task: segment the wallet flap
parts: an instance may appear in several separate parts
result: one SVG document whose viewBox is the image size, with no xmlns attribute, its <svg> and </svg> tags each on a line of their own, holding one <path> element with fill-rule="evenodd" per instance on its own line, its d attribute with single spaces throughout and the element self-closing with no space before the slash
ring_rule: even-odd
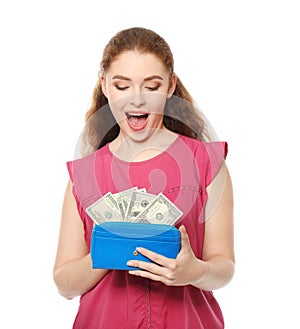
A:
<svg viewBox="0 0 300 329">
<path fill-rule="evenodd" d="M 162 235 L 164 240 L 173 240 L 178 238 L 178 229 L 173 226 L 162 224 L 150 224 L 127 222 L 107 222 L 94 226 L 93 233 L 96 236 L 107 236 L 111 237 L 113 235 L 118 236 L 122 236 L 123 238 L 127 238 L 136 239 L 134 238 L 143 239 L 150 239 L 154 236 L 156 240 Z"/>
</svg>

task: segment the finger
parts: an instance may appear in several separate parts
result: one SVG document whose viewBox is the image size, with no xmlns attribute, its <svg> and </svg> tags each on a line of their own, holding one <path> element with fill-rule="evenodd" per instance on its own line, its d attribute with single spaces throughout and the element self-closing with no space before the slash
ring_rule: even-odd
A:
<svg viewBox="0 0 300 329">
<path fill-rule="evenodd" d="M 141 261 L 129 261 L 128 260 L 127 265 L 131 266 L 138 267 L 137 269 L 128 271 L 129 274 L 146 278 L 156 281 L 159 281 L 163 283 L 168 285 L 172 283 L 173 279 L 168 275 L 169 271 L 167 268 L 158 265 L 153 263 Z"/>
<path fill-rule="evenodd" d="M 164 256 L 154 252 L 148 249 L 140 247 L 137 247 L 136 250 L 142 255 L 149 259 L 153 262 L 164 267 L 168 267 L 169 262 L 170 264 L 170 259 Z M 148 262 L 142 262 L 144 263 L 148 264 L 147 263 Z M 148 263 L 149 264 L 151 264 L 152 263 Z"/>
<path fill-rule="evenodd" d="M 145 270 L 130 270 L 127 272 L 131 275 L 137 276 L 149 279 L 155 281 L 159 281 L 164 283 L 164 278 L 161 276 L 151 272 L 149 272 Z"/>
<path fill-rule="evenodd" d="M 137 271 L 140 270 L 150 272 L 154 274 L 162 275 L 164 270 L 165 269 L 161 266 L 152 262 L 149 262 L 137 260 L 129 260 L 127 263 L 128 266 L 132 267 L 136 267 L 138 269 L 133 269 L 133 271 Z"/>
<path fill-rule="evenodd" d="M 140 276 L 148 278 L 154 280 L 158 281 L 162 281 L 162 279 L 165 275 L 165 273 L 167 269 L 159 265 L 152 262 L 148 262 L 136 260 L 131 260 L 127 262 L 128 267 L 129 266 L 138 268 L 129 271 L 129 274 L 133 274 L 137 276 Z"/>
</svg>

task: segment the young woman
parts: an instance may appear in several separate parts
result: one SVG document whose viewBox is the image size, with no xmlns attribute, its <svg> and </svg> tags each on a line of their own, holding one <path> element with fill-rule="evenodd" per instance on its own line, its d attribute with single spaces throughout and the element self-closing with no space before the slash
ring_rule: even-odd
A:
<svg viewBox="0 0 300 329">
<path fill-rule="evenodd" d="M 69 299 L 81 295 L 79 310 L 73 328 L 95 329 L 114 328 L 192 328 L 219 329 L 224 328 L 223 315 L 211 291 L 223 287 L 232 279 L 234 269 L 233 226 L 233 201 L 231 181 L 224 160 L 227 153 L 227 144 L 222 142 L 212 142 L 203 117 L 185 88 L 173 70 L 173 56 L 166 41 L 151 30 L 140 28 L 132 28 L 118 32 L 105 47 L 100 67 L 99 78 L 93 94 L 93 102 L 86 116 L 86 124 L 82 137 L 83 158 L 68 163 L 70 179 L 65 193 L 57 255 L 54 267 L 54 279 L 60 294 Z M 127 264 L 138 269 L 129 271 L 123 270 L 91 269 L 90 243 L 93 221 L 84 210 L 107 192 L 118 193 L 135 186 L 153 194 L 163 193 L 184 213 L 175 225 L 181 232 L 181 249 L 176 259 L 167 258 L 144 248 L 139 248 L 138 252 L 154 261 L 149 263 L 130 259 Z"/>
</svg>

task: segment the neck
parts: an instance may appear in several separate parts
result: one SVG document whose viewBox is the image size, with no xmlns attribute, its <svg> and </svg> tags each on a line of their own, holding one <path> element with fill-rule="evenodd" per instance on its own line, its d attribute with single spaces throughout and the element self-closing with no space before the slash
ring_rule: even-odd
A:
<svg viewBox="0 0 300 329">
<path fill-rule="evenodd" d="M 114 141 L 110 143 L 109 147 L 112 153 L 117 157 L 123 160 L 131 162 L 137 162 L 147 160 L 152 158 L 156 156 L 164 151 L 174 142 L 177 137 L 177 135 L 164 127 L 163 128 L 154 130 L 147 139 L 143 140 L 139 140 L 134 138 L 134 136 L 125 136 L 120 133 L 118 137 Z"/>
</svg>

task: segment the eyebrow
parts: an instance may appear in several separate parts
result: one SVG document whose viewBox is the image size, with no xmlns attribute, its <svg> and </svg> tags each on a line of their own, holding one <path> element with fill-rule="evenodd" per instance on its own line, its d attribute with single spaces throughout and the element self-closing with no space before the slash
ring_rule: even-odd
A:
<svg viewBox="0 0 300 329">
<path fill-rule="evenodd" d="M 144 79 L 144 81 L 150 81 L 156 79 L 163 80 L 163 78 L 161 76 L 157 75 L 154 75 L 150 76 Z M 132 80 L 128 77 L 120 75 L 116 75 L 112 77 L 112 79 L 116 79 L 130 81 Z"/>
</svg>

